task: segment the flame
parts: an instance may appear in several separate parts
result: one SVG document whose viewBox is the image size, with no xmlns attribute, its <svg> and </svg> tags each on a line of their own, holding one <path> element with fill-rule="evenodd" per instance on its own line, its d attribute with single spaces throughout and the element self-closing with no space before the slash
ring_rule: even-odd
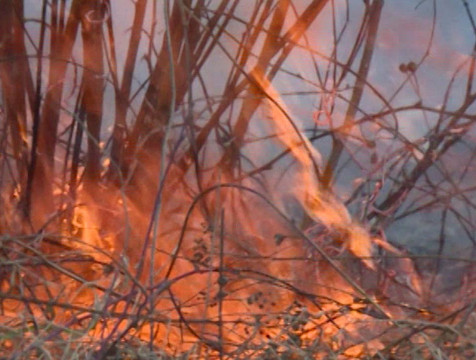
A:
<svg viewBox="0 0 476 360">
<path fill-rule="evenodd" d="M 218 169 L 206 179 L 214 190 L 197 194 L 190 191 L 187 175 L 173 167 L 166 182 L 155 247 L 148 244 L 146 235 L 151 213 L 141 208 L 141 199 L 131 199 L 116 188 L 100 189 L 98 199 L 80 187 L 71 215 L 70 227 L 63 227 L 60 240 L 51 243 L 42 238 L 32 245 L 21 243 L 14 245 L 51 259 L 33 272 L 20 272 L 15 279 L 1 282 L 0 291 L 5 298 L 3 319 L 10 321 L 26 308 L 17 284 L 34 278 L 42 281 L 35 289 L 33 303 L 30 308 L 37 322 L 51 323 L 43 307 L 55 307 L 55 323 L 81 333 L 81 343 L 94 343 L 122 334 L 132 341 L 141 341 L 174 352 L 195 352 L 199 342 L 212 354 L 237 352 L 245 342 L 250 347 L 241 354 L 252 357 L 272 351 L 298 356 L 302 347 L 329 344 L 329 348 L 321 349 L 322 358 L 339 349 L 349 358 L 380 351 L 388 341 L 382 334 L 393 325 L 391 321 L 395 314 L 405 315 L 405 311 L 393 305 L 384 305 L 375 293 L 359 294 L 311 247 L 305 245 L 296 230 L 282 219 L 265 200 L 238 188 L 216 186 L 234 180 Z M 264 74 L 254 71 L 253 80 L 267 95 L 265 102 L 268 120 L 282 146 L 289 150 L 297 166 L 289 191 L 321 230 L 309 237 L 337 257 L 350 253 L 354 257 L 340 267 L 365 284 L 364 289 L 380 290 L 385 295 L 399 293 L 421 317 L 431 313 L 420 306 L 419 300 L 426 293 L 410 259 L 402 258 L 394 266 L 405 279 L 382 270 L 372 259 L 372 248 L 378 246 L 387 252 L 401 257 L 405 255 L 382 239 L 373 239 L 363 225 L 355 221 L 338 197 L 320 186 L 317 174 L 321 165 L 321 155 L 300 132 L 286 105 Z M 240 186 L 252 189 L 253 183 L 245 179 Z M 64 196 L 64 191 L 57 190 L 55 196 Z"/>
<path fill-rule="evenodd" d="M 185 175 L 174 168 L 166 183 L 155 248 L 147 242 L 146 231 L 151 215 L 140 207 L 141 203 L 121 194 L 119 189 L 100 189 L 100 201 L 80 187 L 72 214 L 71 227 L 64 227 L 62 243 L 75 256 L 85 257 L 85 266 L 71 262 L 61 268 L 61 285 L 53 296 L 56 302 L 67 305 L 63 311 L 57 310 L 57 319 L 65 326 L 80 329 L 83 323 L 89 324 L 83 341 L 108 338 L 122 332 L 142 341 L 153 341 L 155 345 L 175 351 L 192 351 L 198 338 L 214 351 L 235 351 L 243 341 L 263 347 L 263 337 L 280 344 L 297 335 L 304 343 L 312 343 L 318 336 L 331 343 L 338 328 L 356 328 L 350 332 L 359 333 L 368 316 L 354 311 L 329 321 L 342 308 L 353 304 L 352 289 L 338 274 L 319 262 L 320 257 L 303 243 L 290 227 L 265 202 L 239 189 L 217 189 L 204 197 L 208 213 L 199 208 L 189 208 L 193 197 L 188 192 Z M 370 259 L 372 244 L 367 231 L 353 220 L 344 205 L 335 196 L 321 188 L 315 171 L 320 169 L 321 156 L 288 116 L 289 112 L 279 95 L 263 74 L 254 73 L 255 82 L 269 95 L 266 105 L 269 120 L 281 144 L 289 149 L 298 166 L 295 176 L 295 186 L 289 189 L 310 217 L 336 235 L 335 243 L 340 249 L 338 253 L 348 250 L 363 261 L 369 269 L 377 270 Z M 75 309 L 104 309 L 111 317 L 98 321 L 94 314 L 79 316 Z M 333 300 L 324 306 L 311 302 L 306 292 L 326 295 Z M 42 302 L 48 302 L 52 294 L 40 289 L 35 296 Z M 11 300 L 11 315 L 23 306 L 21 301 Z M 227 174 L 210 177 L 212 182 L 227 183 Z M 354 345 L 364 340 L 358 337 L 350 341 L 346 332 L 342 337 Z M 269 239 L 269 234 L 284 234 L 280 242 Z M 263 213 L 262 220 L 254 221 L 255 213 Z M 137 317 L 143 319 L 139 324 L 133 323 Z M 45 243 L 40 244 L 45 250 L 50 247 Z"/>
<path fill-rule="evenodd" d="M 44 214 L 43 209 L 50 208 L 42 198 L 34 200 L 36 212 L 33 227 L 42 230 L 30 236 L 14 238 L 2 234 L 21 234 L 27 232 L 17 212 L 19 187 L 1 194 L 0 237 L 0 276 L 1 322 L 13 324 L 22 330 L 18 339 L 0 341 L 0 349 L 47 347 L 51 338 L 56 336 L 76 350 L 93 345 L 105 350 L 110 343 L 117 345 L 128 341 L 140 348 L 164 349 L 173 354 L 182 353 L 199 358 L 233 357 L 237 353 L 243 358 L 274 358 L 284 354 L 289 358 L 304 358 L 303 349 L 315 348 L 319 358 L 335 357 L 337 351 L 350 359 L 376 353 L 394 340 L 395 329 L 409 335 L 419 324 L 401 330 L 396 319 L 413 312 L 422 317 L 434 316 L 422 304 L 431 287 L 420 278 L 411 258 L 381 238 L 372 238 L 364 225 L 353 219 L 343 202 L 330 190 L 322 188 L 319 180 L 322 164 L 321 154 L 303 134 L 302 129 L 260 64 L 251 71 L 252 95 L 264 95 L 263 109 L 280 145 L 288 150 L 293 159 L 293 173 L 286 189 L 315 224 L 294 224 L 281 216 L 285 211 L 286 194 L 271 189 L 271 199 L 261 195 L 252 180 L 242 178 L 238 186 L 235 178 L 218 165 L 203 170 L 200 181 L 172 164 L 166 177 L 159 210 L 152 212 L 156 190 L 147 177 L 159 173 L 155 153 L 150 163 L 137 159 L 137 166 L 145 168 L 146 177 L 136 180 L 137 189 L 128 193 L 116 187 L 105 188 L 100 184 L 77 189 L 76 198 L 56 212 Z M 329 116 L 335 94 L 330 94 L 324 107 L 327 124 L 342 136 L 360 138 L 359 129 L 352 124 L 338 129 Z M 395 256 L 390 265 L 372 260 L 377 245 L 385 253 Z M 298 24 L 288 37 L 296 43 L 304 31 L 304 24 Z M 63 188 L 53 187 L 51 203 L 68 196 Z M 465 279 L 466 294 L 473 294 L 471 279 Z M 324 256 L 308 243 L 320 246 L 329 257 Z M 26 141 L 26 129 L 20 126 L 21 140 Z M 111 158 L 103 157 L 103 168 L 110 164 Z M 290 2 L 280 1 L 283 13 Z M 104 150 L 105 144 L 99 141 L 99 149 Z M 272 58 L 275 53 L 261 55 Z M 45 166 L 44 171 L 55 172 Z"/>
<path fill-rule="evenodd" d="M 331 193 L 322 190 L 315 173 L 314 165 L 318 169 L 321 162 L 321 156 L 305 136 L 299 133 L 299 129 L 279 94 L 268 80 L 263 72 L 256 69 L 252 74 L 253 79 L 266 94 L 266 103 L 269 114 L 268 119 L 272 119 L 272 124 L 276 130 L 277 136 L 283 145 L 290 150 L 300 167 L 296 176 L 300 185 L 292 189 L 294 195 L 313 220 L 326 226 L 343 232 L 347 235 L 344 246 L 359 258 L 363 258 L 364 263 L 370 268 L 375 270 L 375 266 L 370 259 L 372 255 L 372 241 L 366 230 L 358 224 L 353 222 L 345 206 Z"/>
</svg>

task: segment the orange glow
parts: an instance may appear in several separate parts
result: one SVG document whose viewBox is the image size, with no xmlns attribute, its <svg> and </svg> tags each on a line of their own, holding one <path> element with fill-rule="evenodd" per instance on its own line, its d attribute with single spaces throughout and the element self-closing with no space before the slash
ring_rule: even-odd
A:
<svg viewBox="0 0 476 360">
<path fill-rule="evenodd" d="M 366 46 L 371 19 L 364 17 L 354 49 L 336 51 L 346 41 L 337 2 L 310 0 L 302 19 L 291 0 L 256 2 L 256 27 L 235 16 L 229 7 L 210 10 L 201 2 L 176 1 L 157 18 L 149 18 L 151 29 L 130 28 L 131 38 L 136 37 L 140 48 L 150 40 L 149 53 L 135 58 L 133 48 L 117 44 L 132 56 L 116 60 L 111 24 L 102 24 L 112 13 L 95 21 L 91 11 L 77 23 L 64 27 L 72 31 L 59 69 L 49 60 L 51 82 L 42 83 L 40 105 L 48 109 L 39 123 L 49 135 L 48 119 L 59 112 L 60 135 L 45 136 L 26 158 L 38 156 L 36 168 L 26 160 L 22 167 L 25 179 L 12 170 L 0 195 L 0 352 L 30 351 L 54 359 L 66 349 L 79 358 L 139 358 L 138 354 L 122 353 L 121 345 L 138 351 L 141 359 L 165 354 L 186 359 L 352 359 L 391 354 L 396 342 L 425 345 L 427 332 L 438 332 L 438 339 L 460 338 L 458 321 L 468 315 L 458 296 L 469 298 L 475 294 L 475 282 L 468 273 L 451 296 L 436 288 L 445 282 L 417 266 L 418 256 L 395 247 L 386 239 L 387 223 L 401 215 L 388 209 L 406 202 L 405 178 L 429 163 L 425 149 L 441 138 L 455 139 L 467 131 L 465 124 L 411 143 L 388 118 L 406 111 L 423 112 L 427 104 L 408 105 L 396 95 L 385 105 L 367 66 L 360 86 L 358 65 Z M 304 76 L 308 65 L 297 63 L 298 74 L 282 65 L 283 74 L 310 87 L 301 91 L 316 98 L 310 108 L 298 109 L 303 118 L 298 118 L 277 85 L 275 66 L 291 48 L 311 56 L 316 69 L 325 61 L 327 68 L 308 81 Z M 336 178 L 346 155 L 358 165 L 353 183 L 352 195 L 344 201 L 326 180 L 326 160 L 335 168 Z M 322 39 L 302 39 L 321 10 L 328 5 L 326 16 L 332 15 L 335 29 L 325 33 L 332 40 L 324 45 L 333 55 L 321 55 L 308 44 Z M 207 92 L 207 80 L 200 67 L 210 61 L 214 79 L 225 77 L 207 57 L 218 51 L 231 70 L 223 93 Z M 33 143 L 32 119 L 18 119 L 18 139 L 0 158 L 12 156 L 19 162 L 22 151 Z M 82 58 L 74 39 L 83 31 L 92 49 L 82 64 L 73 57 Z M 377 37 L 382 49 L 392 49 L 399 34 L 387 28 Z M 429 114 L 441 118 L 441 129 L 459 113 L 449 108 Z M 429 65 L 443 67 L 445 47 L 437 44 Z M 122 79 L 137 63 L 149 72 L 145 80 L 133 74 L 127 82 Z M 74 64 L 74 86 L 67 98 L 61 87 Z M 222 16 L 243 33 L 243 40 L 222 27 Z M 131 1 L 145 13 L 163 2 Z M 447 191 L 432 195 L 435 203 L 452 201 Z M 388 156 L 377 153 L 379 145 L 396 142 Z M 451 66 L 471 57 L 452 51 Z M 155 29 L 170 12 L 172 29 Z M 358 2 L 364 12 L 382 1 Z M 385 197 L 403 193 L 385 209 Z M 238 48 L 236 60 L 226 52 L 229 46 Z M 430 181 L 416 190 L 432 193 Z M 416 84 L 416 76 L 405 68 L 405 76 Z M 122 104 L 110 110 L 109 97 Z M 165 34 L 160 49 L 155 33 Z M 117 69 L 117 63 L 132 64 L 130 69 Z M 334 152 L 339 144 L 344 148 L 332 162 Z M 217 15 L 213 26 L 201 24 Z M 28 181 L 38 180 L 29 194 Z M 301 90 L 291 89 L 287 95 L 300 95 Z M 116 114 L 104 123 L 107 110 Z M 429 34 L 418 27 L 416 37 Z M 359 96 L 351 96 L 356 88 L 363 90 Z M 78 102 L 68 115 L 71 100 Z M 349 6 L 348 17 L 358 12 Z M 359 26 L 347 20 L 350 30 Z M 471 217 L 457 219 L 466 225 Z M 189 15 L 190 3 L 198 8 Z M 97 40 L 108 31 L 110 38 Z M 420 24 L 426 30 L 431 22 Z M 340 64 L 348 56 L 348 64 Z"/>
<path fill-rule="evenodd" d="M 353 222 L 345 206 L 329 192 L 323 192 L 314 172 L 314 164 L 319 166 L 321 162 L 321 156 L 305 136 L 299 136 L 299 128 L 290 124 L 295 121 L 277 92 L 262 73 L 257 70 L 253 74 L 253 78 L 267 95 L 266 104 L 272 124 L 279 139 L 285 148 L 289 148 L 300 167 L 297 177 L 297 185 L 292 191 L 310 217 L 318 223 L 322 223 L 327 227 L 337 229 L 346 233 L 346 237 L 343 246 L 347 248 L 355 255 L 360 258 L 365 258 L 364 262 L 369 268 L 376 269 L 370 259 L 372 255 L 372 242 L 367 232 L 359 225 Z"/>
</svg>

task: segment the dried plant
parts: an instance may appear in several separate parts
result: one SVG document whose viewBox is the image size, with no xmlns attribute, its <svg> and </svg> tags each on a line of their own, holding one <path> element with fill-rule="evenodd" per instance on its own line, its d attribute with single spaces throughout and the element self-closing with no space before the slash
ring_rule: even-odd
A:
<svg viewBox="0 0 476 360">
<path fill-rule="evenodd" d="M 461 21 L 449 42 L 440 34 L 448 29 L 449 8 L 436 2 L 303 0 L 173 0 L 78 0 L 22 1 L 0 0 L 0 233 L 0 353 L 8 359 L 197 359 L 201 358 L 258 359 L 360 358 L 377 359 L 462 359 L 475 357 L 474 202 L 475 141 L 474 40 L 476 32 L 471 3 L 461 0 L 451 8 Z"/>
</svg>

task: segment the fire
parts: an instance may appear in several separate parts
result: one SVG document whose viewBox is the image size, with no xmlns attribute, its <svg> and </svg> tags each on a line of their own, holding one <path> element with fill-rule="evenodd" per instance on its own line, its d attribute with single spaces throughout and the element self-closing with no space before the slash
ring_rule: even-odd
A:
<svg viewBox="0 0 476 360">
<path fill-rule="evenodd" d="M 57 358 L 145 358 L 174 356 L 186 358 L 249 359 L 355 358 L 396 354 L 399 344 L 431 344 L 428 335 L 443 329 L 462 344 L 466 341 L 453 321 L 473 312 L 460 298 L 451 303 L 449 295 L 433 299 L 442 280 L 422 272 L 411 255 L 387 242 L 383 229 L 371 229 L 371 216 L 354 217 L 329 180 L 322 179 L 328 171 L 324 158 L 273 83 L 274 74 L 292 49 L 304 47 L 299 43 L 328 1 L 315 0 L 300 14 L 288 0 L 279 0 L 275 8 L 267 1 L 261 25 L 249 28 L 233 64 L 224 94 L 217 100 L 206 94 L 206 110 L 199 110 L 192 97 L 203 57 L 202 48 L 212 50 L 220 20 L 200 2 L 176 1 L 172 10 L 164 0 L 164 37 L 155 69 L 149 62 L 157 47 L 151 42 L 146 61 L 150 72 L 142 104 L 136 114 L 131 93 L 132 77 L 119 82 L 113 41 L 105 45 L 104 30 L 112 40 L 112 6 L 109 2 L 73 1 L 64 44 L 50 49 L 61 60 L 60 65 L 50 64 L 50 83 L 43 87 L 38 75 L 38 95 L 34 118 L 26 120 L 22 110 L 15 113 L 17 138 L 6 146 L 23 169 L 10 176 L 0 198 L 0 349 L 15 359 L 26 356 Z M 376 144 L 364 138 L 365 131 L 356 124 L 357 104 L 345 115 L 337 108 L 338 93 L 337 88 L 326 93 L 322 110 L 305 120 L 330 129 L 339 141 L 369 145 L 377 163 Z M 62 111 L 69 105 L 62 93 L 79 28 L 82 32 L 83 65 L 74 70 L 74 85 L 70 97 L 78 96 L 73 112 Z M 115 126 L 108 126 L 110 142 L 104 140 L 101 128 L 106 95 L 102 88 L 112 85 L 117 104 Z M 370 14 L 364 21 L 371 23 L 360 34 L 365 54 L 375 37 L 367 34 L 379 25 Z M 158 19 L 150 18 L 150 32 L 134 25 L 130 36 L 139 44 L 143 31 L 152 39 Z M 467 298 L 474 295 L 474 282 L 468 273 L 457 292 Z M 146 1 L 136 0 L 136 25 L 149 7 Z M 384 187 L 380 181 L 364 205 L 370 208 Z M 383 1 L 365 1 L 366 10 L 380 11 Z M 254 59 L 257 38 L 263 30 L 264 46 Z M 10 74 L 2 67 L 0 82 L 11 84 Z M 448 133 L 458 137 L 468 130 L 460 125 Z M 367 126 L 372 134 L 383 130 L 379 122 Z M 29 145 L 33 150 L 25 165 L 20 161 Z M 55 19 L 48 29 L 65 25 Z M 430 158 L 421 151 L 415 162 Z M 124 63 L 134 65 L 135 58 L 129 55 Z M 409 154 L 401 150 L 394 150 L 402 159 Z M 236 115 L 232 109 L 235 101 L 241 106 Z M 364 186 L 367 180 L 357 179 L 355 186 Z M 391 212 L 374 208 L 382 217 Z M 129 106 L 135 118 L 131 125 Z M 206 18 L 212 25 L 202 26 Z M 30 132 L 28 122 L 36 124 Z M 294 17 L 285 15 L 293 9 Z"/>
<path fill-rule="evenodd" d="M 296 176 L 296 183 L 301 184 L 293 189 L 293 194 L 299 201 L 310 217 L 318 223 L 322 223 L 327 227 L 337 229 L 347 235 L 343 245 L 359 258 L 363 258 L 366 265 L 375 270 L 375 266 L 370 259 L 372 255 L 372 241 L 367 231 L 353 221 L 344 205 L 330 193 L 323 190 L 316 175 L 320 172 L 321 156 L 305 136 L 300 133 L 289 111 L 277 92 L 262 73 L 256 70 L 252 77 L 266 96 L 267 108 L 272 125 L 284 147 L 290 150 L 299 166 Z"/>
<path fill-rule="evenodd" d="M 1 291 L 4 309 L 2 323 L 18 320 L 17 313 L 24 313 L 26 322 L 34 321 L 40 328 L 52 323 L 59 327 L 57 334 L 78 349 L 90 343 L 102 344 L 94 351 L 102 356 L 111 350 L 111 342 L 146 343 L 166 351 L 202 354 L 239 354 L 248 357 L 283 354 L 298 358 L 308 351 L 326 356 L 333 351 L 342 351 L 343 356 L 357 357 L 385 349 L 385 332 L 399 327 L 394 319 L 407 313 L 402 307 L 386 304 L 382 298 L 398 289 L 413 295 L 415 309 L 420 310 L 424 291 L 410 260 L 403 259 L 386 269 L 372 259 L 377 246 L 396 256 L 404 255 L 383 239 L 373 238 L 363 225 L 354 220 L 338 197 L 320 186 L 321 156 L 300 132 L 280 96 L 263 74 L 255 74 L 254 81 L 266 98 L 263 110 L 281 145 L 289 151 L 296 165 L 289 191 L 314 224 L 302 229 L 289 219 L 285 206 L 279 206 L 279 192 L 269 198 L 257 191 L 251 181 L 244 179 L 238 185 L 218 166 L 207 180 L 209 185 L 199 193 L 191 191 L 187 176 L 174 167 L 165 181 L 161 210 L 156 220 L 158 225 L 152 232 L 154 218 L 118 188 L 100 189 L 101 199 L 93 198 L 84 187 L 79 188 L 76 202 L 65 209 L 65 225 L 58 236 L 48 228 L 30 242 L 6 238 L 2 240 L 16 261 L 20 259 L 26 263 L 3 278 Z M 395 274 L 406 266 L 404 283 L 397 281 Z M 42 261 L 32 264 L 31 254 L 39 256 Z M 4 342 L 4 349 L 12 347 L 12 342 Z M 46 332 L 44 341 L 56 333 Z M 28 350 L 35 346 L 35 341 L 31 341 Z"/>
<path fill-rule="evenodd" d="M 187 194 L 186 183 L 170 178 L 164 187 L 173 186 L 175 191 L 164 194 L 155 249 L 147 239 L 150 214 L 144 213 L 118 191 L 103 191 L 99 202 L 82 189 L 72 210 L 71 227 L 65 228 L 60 238 L 48 239 L 48 234 L 41 235 L 34 248 L 23 244 L 24 249 L 46 254 L 45 262 L 34 267 L 46 270 L 37 278 L 42 281 L 29 296 L 14 290 L 18 283 L 30 284 L 31 274 L 20 271 L 18 280 L 3 281 L 2 291 L 8 311 L 5 316 L 13 319 L 23 306 L 21 299 L 25 296 L 32 302 L 32 313 L 37 321 L 48 322 L 48 314 L 43 308 L 50 306 L 58 325 L 80 332 L 81 343 L 100 341 L 106 344 L 119 336 L 122 341 L 141 340 L 172 351 L 195 351 L 198 339 L 209 351 L 234 354 L 244 343 L 257 350 L 243 352 L 251 357 L 259 353 L 300 353 L 285 347 L 319 347 L 321 341 L 333 343 L 336 348 L 348 348 L 349 355 L 384 347 L 378 340 L 363 346 L 370 339 L 359 334 L 369 323 L 369 316 L 354 310 L 355 288 L 340 276 L 345 269 L 338 264 L 338 271 L 328 264 L 329 254 L 342 255 L 346 253 L 361 259 L 366 266 L 359 271 L 377 272 L 376 264 L 370 259 L 373 244 L 367 231 L 351 219 L 344 205 L 333 195 L 321 189 L 314 173 L 315 165 L 319 169 L 319 155 L 285 118 L 286 110 L 277 93 L 261 78 L 261 85 L 271 98 L 266 108 L 270 113 L 269 119 L 283 145 L 288 148 L 300 166 L 293 179 L 298 185 L 290 190 L 307 213 L 321 228 L 314 234 L 303 235 L 286 217 L 282 210 L 252 188 L 252 183 L 241 185 L 227 184 L 225 174 L 219 182 L 195 197 Z M 252 218 L 259 213 L 259 222 Z"/>
</svg>

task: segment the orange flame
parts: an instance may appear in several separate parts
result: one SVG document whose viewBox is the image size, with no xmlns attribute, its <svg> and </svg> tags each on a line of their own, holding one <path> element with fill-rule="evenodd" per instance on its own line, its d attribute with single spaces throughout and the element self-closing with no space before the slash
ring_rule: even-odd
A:
<svg viewBox="0 0 476 360">
<path fill-rule="evenodd" d="M 318 167 L 321 162 L 321 156 L 305 136 L 300 134 L 295 120 L 291 118 L 290 113 L 279 94 L 261 71 L 255 70 L 252 74 L 254 80 L 265 93 L 267 106 L 272 124 L 276 130 L 278 138 L 285 147 L 290 149 L 291 153 L 300 165 L 297 175 L 299 185 L 292 189 L 294 195 L 299 201 L 310 217 L 315 221 L 323 224 L 327 227 L 343 231 L 348 235 L 344 245 L 356 256 L 363 259 L 364 263 L 371 269 L 375 269 L 375 265 L 370 259 L 372 255 L 372 241 L 367 231 L 360 225 L 353 221 L 344 205 L 332 194 L 322 190 L 314 171 L 314 164 Z"/>
</svg>

